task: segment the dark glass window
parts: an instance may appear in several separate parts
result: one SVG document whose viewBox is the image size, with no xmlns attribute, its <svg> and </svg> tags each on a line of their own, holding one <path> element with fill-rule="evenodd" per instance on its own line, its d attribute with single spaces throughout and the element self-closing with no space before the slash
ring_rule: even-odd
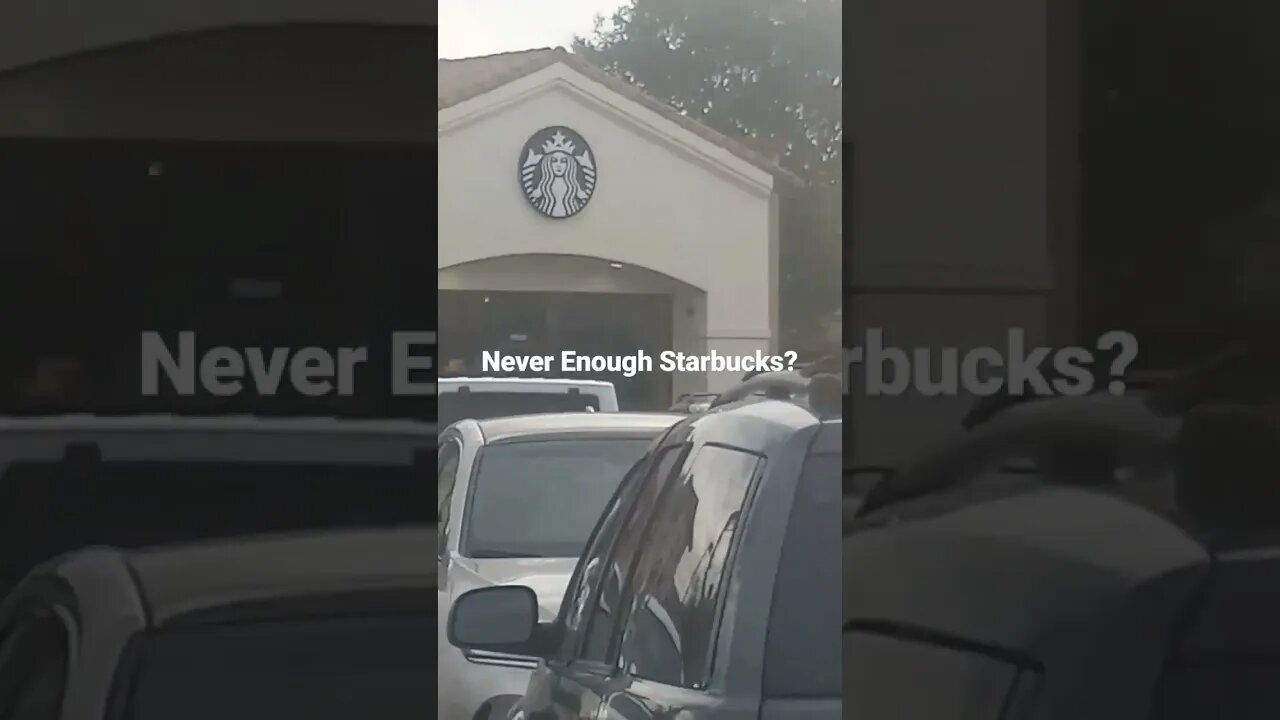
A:
<svg viewBox="0 0 1280 720">
<path fill-rule="evenodd" d="M 692 460 L 686 473 L 665 491 L 643 551 L 637 561 L 634 578 L 636 591 L 630 598 L 628 620 L 621 643 L 619 664 L 633 675 L 666 684 L 694 688 L 704 688 L 710 678 L 721 612 L 740 524 L 760 460 L 756 455 L 720 447 L 704 446 Z"/>
<path fill-rule="evenodd" d="M 643 479 L 632 508 L 614 542 L 608 559 L 592 571 L 604 574 L 598 582 L 599 587 L 581 654 L 583 660 L 605 663 L 610 661 L 618 634 L 625 587 L 637 555 L 645 544 L 649 524 L 653 521 L 662 490 L 679 470 L 688 450 L 686 445 L 666 447 Z"/>
<path fill-rule="evenodd" d="M 473 482 L 465 524 L 463 550 L 467 556 L 478 558 L 522 557 L 579 557 L 602 512 L 628 470 L 642 457 L 652 438 L 598 438 L 577 440 L 548 440 L 492 445 L 481 451 L 478 470 Z"/>
</svg>

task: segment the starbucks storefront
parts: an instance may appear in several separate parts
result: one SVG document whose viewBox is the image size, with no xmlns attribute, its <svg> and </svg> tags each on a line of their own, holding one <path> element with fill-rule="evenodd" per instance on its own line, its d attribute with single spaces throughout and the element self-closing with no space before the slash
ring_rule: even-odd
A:
<svg viewBox="0 0 1280 720">
<path fill-rule="evenodd" d="M 764 157 L 676 113 L 562 50 L 535 51 L 438 62 L 440 353 L 443 367 L 464 374 L 485 374 L 480 355 L 485 350 L 534 355 L 557 354 L 565 350 L 594 355 L 631 355 L 640 350 L 653 357 L 668 349 L 691 355 L 742 355 L 777 351 L 777 185 L 791 181 Z M 656 369 L 632 378 L 604 374 L 617 384 L 623 407 L 651 409 L 665 407 L 679 394 L 727 387 L 742 373 L 702 371 L 664 373 Z"/>
</svg>

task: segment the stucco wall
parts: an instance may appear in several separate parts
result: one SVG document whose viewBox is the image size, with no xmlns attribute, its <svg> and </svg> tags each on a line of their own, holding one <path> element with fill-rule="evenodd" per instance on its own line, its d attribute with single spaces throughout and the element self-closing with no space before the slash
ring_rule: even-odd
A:
<svg viewBox="0 0 1280 720">
<path fill-rule="evenodd" d="M 439 266 L 443 268 L 477 260 L 516 253 L 579 255 L 647 268 L 705 293 L 705 325 L 697 339 L 686 330 L 683 342 L 695 344 L 704 337 L 707 347 L 734 353 L 769 347 L 772 332 L 770 231 L 771 227 L 770 194 L 734 181 L 594 101 L 553 83 L 497 110 L 439 134 Z M 549 220 L 537 214 L 524 199 L 516 169 L 522 146 L 534 132 L 551 125 L 565 125 L 578 131 L 591 146 L 600 171 L 592 202 L 580 213 L 568 220 Z M 737 379 L 737 375 L 706 379 L 713 390 Z"/>
</svg>

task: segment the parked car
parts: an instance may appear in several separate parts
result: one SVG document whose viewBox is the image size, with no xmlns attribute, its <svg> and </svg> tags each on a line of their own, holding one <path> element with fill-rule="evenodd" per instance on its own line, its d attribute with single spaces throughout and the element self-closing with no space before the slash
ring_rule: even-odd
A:
<svg viewBox="0 0 1280 720">
<path fill-rule="evenodd" d="M 657 441 L 614 496 L 590 539 L 554 618 L 538 607 L 538 591 L 518 582 L 472 590 L 455 601 L 448 619 L 447 640 L 466 651 L 522 654 L 539 659 L 524 696 L 510 708 L 509 717 L 532 718 L 778 717 L 841 718 L 839 545 L 841 534 L 841 423 L 794 402 L 750 397 L 680 422 Z"/>
<path fill-rule="evenodd" d="M 1093 439 L 1105 446 L 1136 449 L 1163 447 L 1168 472 L 1137 475 L 1063 473 L 1046 466 L 1010 481 L 982 471 L 954 474 L 950 483 L 928 482 L 929 491 L 898 496 L 859 514 L 843 541 L 844 584 L 843 607 L 844 678 L 847 717 L 1030 720 L 1042 718 L 1089 718 L 1093 720 L 1257 720 L 1280 717 L 1280 551 L 1279 433 L 1272 409 L 1203 406 L 1178 419 L 1168 442 L 1134 424 L 1117 424 L 1109 413 L 1095 416 Z M 974 458 L 998 459 L 1007 448 L 1020 452 L 1032 436 L 982 436 L 980 444 L 947 445 L 917 468 L 977 467 Z M 1043 424 L 1034 440 L 1051 443 L 1060 437 Z M 1072 424 L 1068 438 L 1079 438 L 1084 422 Z"/>
<path fill-rule="evenodd" d="M 435 426 L 428 423 L 317 418 L 192 417 L 151 415 L 127 417 L 69 416 L 0 419 L 0 593 L 41 561 L 87 545 L 104 544 L 126 548 L 247 533 L 353 526 L 389 526 L 432 522 L 428 463 L 434 459 Z"/>
<path fill-rule="evenodd" d="M 434 572 L 423 560 L 433 541 L 428 528 L 374 531 L 343 531 L 240 539 L 133 550 L 98 548 L 81 550 L 43 565 L 28 575 L 0 605 L 0 715 L 8 720 L 278 720 L 286 717 L 313 720 L 418 719 L 430 705 L 435 689 L 428 678 L 435 668 L 427 650 L 432 631 Z"/>
<path fill-rule="evenodd" d="M 554 617 L 573 568 L 601 512 L 624 477 L 656 437 L 682 417 L 670 414 L 606 413 L 553 413 L 457 422 L 441 433 L 438 454 L 439 482 L 438 571 L 440 579 L 438 602 L 441 619 L 458 596 L 476 588 L 518 581 L 535 588 L 543 616 Z M 440 690 L 438 715 L 448 720 L 466 720 L 483 713 L 485 700 L 498 695 L 524 692 L 533 663 L 529 658 L 475 651 L 462 651 L 449 645 L 442 622 L 438 636 Z"/>
<path fill-rule="evenodd" d="M 438 422 L 442 428 L 464 418 L 479 420 L 497 417 L 547 412 L 617 412 L 619 408 L 615 387 L 611 382 L 588 380 L 540 378 L 447 377 L 438 379 Z"/>
</svg>

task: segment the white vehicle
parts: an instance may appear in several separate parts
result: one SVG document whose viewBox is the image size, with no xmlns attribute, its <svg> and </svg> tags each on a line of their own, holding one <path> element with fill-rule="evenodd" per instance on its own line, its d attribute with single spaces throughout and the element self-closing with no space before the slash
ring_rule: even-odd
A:
<svg viewBox="0 0 1280 720">
<path fill-rule="evenodd" d="M 438 423 L 441 428 L 465 418 L 480 420 L 497 417 L 549 412 L 615 412 L 619 410 L 615 387 L 611 382 L 591 380 L 536 378 L 453 377 L 438 379 Z"/>
<path fill-rule="evenodd" d="M 445 624 L 454 600 L 469 590 L 496 585 L 519 584 L 534 588 L 545 620 L 555 617 L 571 574 L 598 518 L 627 473 L 655 439 L 684 416 L 672 414 L 576 412 L 458 421 L 440 434 L 438 450 L 438 605 L 439 717 L 445 720 L 483 720 L 485 702 L 499 695 L 522 695 L 536 662 L 530 658 L 459 649 L 448 643 Z"/>
</svg>

